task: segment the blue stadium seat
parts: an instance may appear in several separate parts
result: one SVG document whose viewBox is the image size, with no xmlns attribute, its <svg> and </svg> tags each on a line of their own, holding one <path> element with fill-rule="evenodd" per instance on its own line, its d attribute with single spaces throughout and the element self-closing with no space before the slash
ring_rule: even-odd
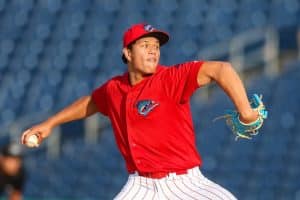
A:
<svg viewBox="0 0 300 200">
<path fill-rule="evenodd" d="M 4 39 L 0 41 L 0 55 L 8 55 L 12 53 L 13 52 L 15 48 L 15 44 L 14 40 L 8 39 Z"/>
<path fill-rule="evenodd" d="M 57 45 L 57 55 L 64 56 L 62 57 L 69 56 L 71 54 L 74 49 L 73 48 L 73 42 L 69 40 L 64 40 L 62 41 L 55 45 Z"/>
<path fill-rule="evenodd" d="M 63 7 L 64 11 L 71 12 L 76 11 L 80 11 L 84 12 L 90 9 L 92 5 L 92 0 L 67 0 L 63 1 L 64 3 Z"/>
<path fill-rule="evenodd" d="M 122 1 L 122 9 L 119 11 L 126 13 L 130 15 L 132 13 L 143 13 L 149 10 L 149 6 L 153 3 L 148 0 L 132 0 L 130 1 Z"/>
<path fill-rule="evenodd" d="M 36 4 L 37 8 L 33 10 L 31 22 L 32 26 L 32 30 L 35 30 L 35 27 L 38 33 L 43 35 L 44 33 L 47 37 L 49 35 L 50 27 L 55 25 L 56 19 L 59 16 L 56 16 L 55 12 L 53 13 L 46 8 L 50 8 L 48 7 L 44 7 L 44 5 L 42 5 Z M 40 27 L 41 25 L 45 27 Z M 42 1 L 40 2 L 44 2 L 46 1 Z M 42 33 L 39 33 L 40 32 Z"/>
<path fill-rule="evenodd" d="M 0 0 L 0 13 L 2 13 L 6 7 L 6 0 Z"/>
<path fill-rule="evenodd" d="M 120 0 L 95 0 L 94 4 L 94 8 L 96 9 L 100 8 L 99 9 L 106 11 L 104 12 L 118 12 L 121 6 L 121 4 Z"/>
<path fill-rule="evenodd" d="M 209 9 L 209 5 L 206 0 L 191 0 L 187 1 L 180 1 L 179 5 L 179 9 L 175 11 L 186 13 L 193 12 L 196 10 L 197 10 L 201 12 L 203 11 L 207 11 Z"/>
<path fill-rule="evenodd" d="M 37 23 L 36 30 L 34 33 L 37 39 L 42 41 L 46 40 L 50 37 L 51 27 L 50 29 L 50 24 L 42 23 L 38 24 Z"/>
<path fill-rule="evenodd" d="M 204 26 L 204 24 L 206 20 L 204 11 L 200 9 L 201 10 L 190 9 L 192 10 L 182 11 L 180 8 L 177 15 L 175 15 L 176 19 L 174 27 L 181 26 L 179 25 L 185 24 L 191 27 L 197 27 Z"/>
<path fill-rule="evenodd" d="M 150 19 L 146 17 L 144 13 L 134 12 L 128 13 L 127 10 L 121 10 L 116 20 L 115 21 L 115 26 L 120 26 L 117 28 L 118 33 L 122 33 L 126 27 L 130 26 L 132 24 L 142 23 L 147 23 L 154 24 L 154 22 L 152 22 L 156 20 L 148 20 Z M 115 36 L 116 38 L 114 39 L 119 39 L 120 41 L 121 37 L 119 36 Z M 122 25 L 122 26 L 119 25 L 123 24 Z M 114 35 L 110 36 L 113 37 L 113 36 Z"/>
<path fill-rule="evenodd" d="M 191 39 L 188 39 L 182 44 L 181 51 L 182 56 L 183 56 L 190 60 L 196 57 L 196 55 L 195 55 L 197 51 L 195 50 L 199 48 L 198 47 L 196 41 L 195 41 Z"/>
<path fill-rule="evenodd" d="M 292 26 L 298 23 L 297 16 L 298 18 L 299 6 L 299 2 L 294 0 L 295 1 L 276 1 L 271 4 L 270 9 L 270 18 L 273 24 L 278 28 Z M 289 19 L 290 20 L 285 20 L 285 19 Z"/>
<path fill-rule="evenodd" d="M 98 42 L 102 42 L 108 39 L 110 33 L 109 26 L 98 23 L 89 22 L 85 28 L 84 32 L 81 39 L 82 40 L 85 42 L 93 42 L 91 41 Z"/>
<path fill-rule="evenodd" d="M 5 55 L 1 54 L 0 57 L 0 71 L 2 75 L 4 72 L 8 67 L 8 59 L 7 55 Z"/>
<path fill-rule="evenodd" d="M 62 71 L 65 69 L 66 69 L 68 60 L 67 55 L 58 55 L 54 57 L 52 61 L 52 67 L 55 69 Z"/>
<path fill-rule="evenodd" d="M 37 6 L 38 5 L 42 8 L 46 9 L 47 11 L 51 13 L 55 13 L 61 10 L 62 8 L 62 1 L 60 0 L 49 0 L 45 1 L 41 1 L 37 2 Z"/>
</svg>

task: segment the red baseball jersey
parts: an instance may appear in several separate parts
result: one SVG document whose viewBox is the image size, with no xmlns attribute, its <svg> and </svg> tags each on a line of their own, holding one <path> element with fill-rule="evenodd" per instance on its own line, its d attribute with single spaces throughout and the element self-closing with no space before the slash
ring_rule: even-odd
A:
<svg viewBox="0 0 300 200">
<path fill-rule="evenodd" d="M 120 151 L 126 162 L 127 169 L 130 173 L 135 171 L 144 172 L 168 172 L 186 169 L 201 165 L 201 159 L 196 147 L 194 130 L 190 108 L 190 98 L 194 91 L 199 87 L 197 83 L 197 74 L 203 62 L 199 61 L 194 61 L 167 67 L 159 65 L 157 68 L 156 73 L 144 79 L 139 83 L 133 86 L 129 83 L 129 76 L 128 72 L 120 76 L 114 77 L 92 92 L 92 98 L 100 112 L 109 117 L 114 131 L 116 142 Z"/>
</svg>

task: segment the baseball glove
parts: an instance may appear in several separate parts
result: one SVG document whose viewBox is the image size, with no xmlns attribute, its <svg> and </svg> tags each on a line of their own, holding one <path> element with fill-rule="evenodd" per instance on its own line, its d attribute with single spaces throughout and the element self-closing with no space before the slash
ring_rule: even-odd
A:
<svg viewBox="0 0 300 200">
<path fill-rule="evenodd" d="M 253 138 L 251 137 L 258 134 L 258 130 L 262 127 L 263 124 L 265 119 L 267 119 L 268 112 L 267 111 L 262 101 L 262 95 L 258 96 L 257 94 L 254 94 L 250 101 L 251 106 L 254 110 L 258 111 L 259 115 L 256 121 L 249 123 L 243 123 L 239 118 L 239 113 L 235 110 L 231 110 L 227 111 L 225 115 L 221 117 L 226 119 L 226 123 L 228 126 L 236 136 L 236 141 L 240 138 L 249 139 Z"/>
</svg>

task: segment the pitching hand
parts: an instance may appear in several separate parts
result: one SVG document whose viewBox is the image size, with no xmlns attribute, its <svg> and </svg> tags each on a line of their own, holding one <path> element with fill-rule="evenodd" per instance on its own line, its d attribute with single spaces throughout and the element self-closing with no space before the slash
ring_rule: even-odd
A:
<svg viewBox="0 0 300 200">
<path fill-rule="evenodd" d="M 22 133 L 21 139 L 21 143 L 25 145 L 26 145 L 27 142 L 29 137 L 33 135 L 36 135 L 38 138 L 38 144 L 41 144 L 43 140 L 49 136 L 52 130 L 52 127 L 48 124 L 45 122 L 36 125 L 26 130 Z"/>
</svg>

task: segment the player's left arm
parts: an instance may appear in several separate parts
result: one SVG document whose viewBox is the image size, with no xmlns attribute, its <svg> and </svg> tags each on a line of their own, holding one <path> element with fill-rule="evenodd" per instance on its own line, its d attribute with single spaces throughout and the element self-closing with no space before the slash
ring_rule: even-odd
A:
<svg viewBox="0 0 300 200">
<path fill-rule="evenodd" d="M 240 120 L 245 123 L 249 123 L 255 121 L 258 117 L 258 112 L 252 109 L 250 103 L 248 99 L 244 85 L 239 76 L 230 63 L 226 62 L 211 61 L 207 61 L 203 63 L 198 72 L 197 81 L 200 86 L 206 85 L 214 81 L 218 84 L 231 99 L 240 115 Z"/>
</svg>

